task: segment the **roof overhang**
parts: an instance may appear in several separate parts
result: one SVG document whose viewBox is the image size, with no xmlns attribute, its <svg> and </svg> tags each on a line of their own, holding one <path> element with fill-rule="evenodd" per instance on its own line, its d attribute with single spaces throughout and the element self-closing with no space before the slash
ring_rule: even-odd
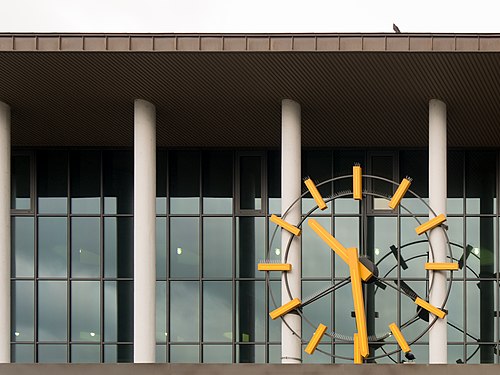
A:
<svg viewBox="0 0 500 375">
<path fill-rule="evenodd" d="M 230 35 L 119 34 L 103 35 L 89 34 L 0 34 L 0 99 L 12 107 L 12 137 L 14 146 L 133 146 L 133 100 L 140 97 L 156 104 L 158 145 L 168 147 L 278 147 L 280 140 L 280 103 L 283 98 L 295 99 L 302 106 L 303 142 L 304 147 L 422 147 L 427 145 L 429 99 L 437 98 L 446 102 L 448 112 L 448 142 L 451 147 L 497 147 L 500 142 L 500 35 L 410 34 L 272 34 Z"/>
</svg>

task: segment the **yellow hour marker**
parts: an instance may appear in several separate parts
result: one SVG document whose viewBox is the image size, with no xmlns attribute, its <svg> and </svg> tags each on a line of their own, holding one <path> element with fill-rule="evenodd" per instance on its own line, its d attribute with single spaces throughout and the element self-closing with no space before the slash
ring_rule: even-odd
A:
<svg viewBox="0 0 500 375">
<path fill-rule="evenodd" d="M 293 310 L 299 306 L 300 306 L 301 302 L 299 298 L 294 298 L 294 299 L 290 301 L 282 306 L 274 310 L 269 314 L 272 319 L 275 320 L 275 319 L 284 315 Z"/>
<path fill-rule="evenodd" d="M 261 271 L 291 271 L 292 267 L 292 265 L 287 263 L 259 263 L 258 266 L 258 270 Z"/>
<path fill-rule="evenodd" d="M 393 335 L 404 353 L 407 353 L 411 351 L 411 350 L 406 340 L 400 330 L 395 323 L 390 323 L 389 327 Z"/>
<path fill-rule="evenodd" d="M 446 271 L 447 270 L 451 271 L 455 271 L 459 269 L 459 264 L 457 263 L 450 263 L 447 262 L 443 263 L 425 263 L 425 269 L 428 270 Z"/>
<path fill-rule="evenodd" d="M 401 182 L 398 188 L 394 194 L 390 202 L 389 201 L 389 206 L 391 209 L 395 209 L 400 203 L 402 199 L 408 190 L 411 184 L 411 182 L 408 178 L 404 178 Z"/>
<path fill-rule="evenodd" d="M 442 319 L 446 316 L 446 313 L 442 310 L 432 305 L 426 301 L 425 301 L 419 297 L 417 297 L 414 302 L 419 306 L 423 308 L 429 312 Z"/>
<path fill-rule="evenodd" d="M 325 203 L 323 198 L 317 188 L 313 181 L 309 178 L 304 181 L 304 182 L 309 191 L 314 199 L 316 203 L 321 210 L 325 210 L 327 207 L 326 203 Z"/>
<path fill-rule="evenodd" d="M 301 229 L 300 229 L 293 225 L 285 221 L 273 214 L 274 215 L 271 215 L 270 221 L 272 222 L 296 236 L 300 236 L 301 234 Z"/>
<path fill-rule="evenodd" d="M 362 200 L 362 171 L 361 166 L 357 165 L 353 165 L 353 196 L 355 200 Z"/>
<path fill-rule="evenodd" d="M 420 235 L 427 231 L 428 231 L 440 225 L 445 221 L 446 221 L 446 218 L 444 214 L 440 214 L 434 218 L 418 226 L 415 230 L 418 235 Z"/>
<path fill-rule="evenodd" d="M 308 344 L 306 348 L 305 347 L 305 352 L 311 355 L 313 354 L 320 342 L 327 328 L 325 325 L 321 324 L 320 323 Z"/>
</svg>

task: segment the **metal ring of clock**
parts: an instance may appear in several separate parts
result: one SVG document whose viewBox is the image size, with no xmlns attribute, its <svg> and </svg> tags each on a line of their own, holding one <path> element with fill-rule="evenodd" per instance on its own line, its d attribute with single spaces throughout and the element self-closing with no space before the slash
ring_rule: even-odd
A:
<svg viewBox="0 0 500 375">
<path fill-rule="evenodd" d="M 333 339 L 352 343 L 354 339 L 350 336 L 344 335 L 334 331 L 323 333 Z M 408 344 L 411 345 L 419 340 L 426 334 L 439 318 L 435 316 L 420 334 L 410 340 Z M 349 197 L 353 197 L 353 192 L 349 190 L 336 193 L 323 201 L 327 204 L 339 198 Z M 445 307 L 451 291 L 451 287 L 453 280 L 453 272 L 449 272 L 446 295 L 440 307 L 441 311 Z M 447 259 L 454 260 L 448 235 L 445 229 L 440 225 L 435 228 L 443 232 L 446 239 L 447 251 Z M 320 187 L 326 184 L 332 184 L 337 181 L 354 178 L 352 174 L 333 178 L 323 181 L 315 186 Z M 417 199 L 436 217 L 438 216 L 428 203 L 411 189 L 406 190 Z M 398 187 L 400 184 L 396 182 L 382 177 L 370 175 L 363 175 L 363 179 L 379 180 Z M 419 312 L 424 310 L 417 308 L 417 312 L 405 322 L 401 323 L 402 329 L 406 328 L 419 319 Z M 388 352 L 384 351 L 384 354 L 365 358 L 368 360 L 374 360 L 393 355 L 399 352 L 402 348 L 398 348 Z M 391 331 L 387 331 L 380 335 L 373 335 L 368 338 L 371 342 L 384 340 L 392 335 Z M 313 213 L 319 209 L 318 204 L 304 215 L 296 227 L 302 229 L 302 225 Z M 293 202 L 283 215 L 281 219 L 285 219 L 289 210 L 305 197 L 311 194 L 307 189 L 298 199 Z M 389 200 L 389 196 L 365 190 L 361 193 L 365 196 L 371 196 L 377 198 L 383 198 Z M 348 360 L 353 360 L 353 358 L 327 352 L 319 348 L 315 350 L 332 357 Z M 423 224 L 418 217 L 402 204 L 398 205 L 417 222 L 419 226 Z M 294 298 L 290 290 L 287 272 L 283 272 L 284 274 L 285 288 L 290 300 Z M 291 244 L 296 235 L 291 234 L 283 258 L 286 264 Z M 433 259 L 435 259 L 433 247 L 429 240 L 429 235 L 426 230 L 425 234 L 426 240 L 414 242 L 427 242 Z M 400 266 L 399 258 L 401 253 L 401 249 L 409 245 L 404 245 L 398 247 L 398 262 L 382 279 L 386 277 L 395 268 Z M 303 320 L 313 328 L 317 328 L 305 315 L 300 309 L 297 309 Z M 302 343 L 306 344 L 308 342 L 302 339 L 299 334 L 295 332 L 281 316 L 282 320 L 291 332 L 295 335 L 300 338 Z M 269 286 L 269 291 L 272 302 L 277 309 L 277 304 L 269 284 L 271 278 L 265 277 Z M 432 289 L 434 278 L 426 289 L 426 294 L 425 298 L 427 299 Z M 273 233 L 270 242 L 272 244 L 279 228 L 278 225 Z M 404 294 L 399 284 L 400 280 L 398 277 L 398 292 Z M 340 284 L 345 281 L 349 281 L 349 276 L 347 278 L 336 283 Z M 267 259 L 269 259 L 270 246 L 268 246 L 267 255 Z M 339 288 L 349 284 L 347 282 L 337 287 Z M 406 259 L 408 261 L 418 258 L 416 257 Z M 429 256 L 426 254 L 422 254 L 418 257 Z M 428 275 L 426 278 L 426 285 L 429 281 Z"/>
</svg>

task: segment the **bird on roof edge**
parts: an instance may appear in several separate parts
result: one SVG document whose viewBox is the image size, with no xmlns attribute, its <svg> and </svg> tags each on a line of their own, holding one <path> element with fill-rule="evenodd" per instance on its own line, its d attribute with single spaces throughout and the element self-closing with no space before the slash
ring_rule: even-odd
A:
<svg viewBox="0 0 500 375">
<path fill-rule="evenodd" d="M 393 23 L 393 29 L 395 33 L 401 33 L 401 32 L 397 25 Z"/>
</svg>

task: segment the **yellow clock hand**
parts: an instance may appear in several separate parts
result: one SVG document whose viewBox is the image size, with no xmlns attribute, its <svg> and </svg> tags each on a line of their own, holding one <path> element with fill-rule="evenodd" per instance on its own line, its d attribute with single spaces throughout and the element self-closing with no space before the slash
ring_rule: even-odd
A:
<svg viewBox="0 0 500 375">
<path fill-rule="evenodd" d="M 344 262 L 348 264 L 348 257 L 346 248 L 325 229 L 314 219 L 310 218 L 308 221 L 308 224 L 315 232 Z M 374 274 L 366 267 L 358 261 L 360 274 L 363 281 L 368 281 Z"/>
<path fill-rule="evenodd" d="M 356 248 L 348 248 L 347 251 L 349 268 L 350 272 L 352 291 L 354 306 L 357 330 L 359 341 L 359 345 L 360 353 L 363 357 L 367 357 L 369 353 L 366 320 L 362 287 L 362 283 L 360 275 L 358 254 Z"/>
</svg>

